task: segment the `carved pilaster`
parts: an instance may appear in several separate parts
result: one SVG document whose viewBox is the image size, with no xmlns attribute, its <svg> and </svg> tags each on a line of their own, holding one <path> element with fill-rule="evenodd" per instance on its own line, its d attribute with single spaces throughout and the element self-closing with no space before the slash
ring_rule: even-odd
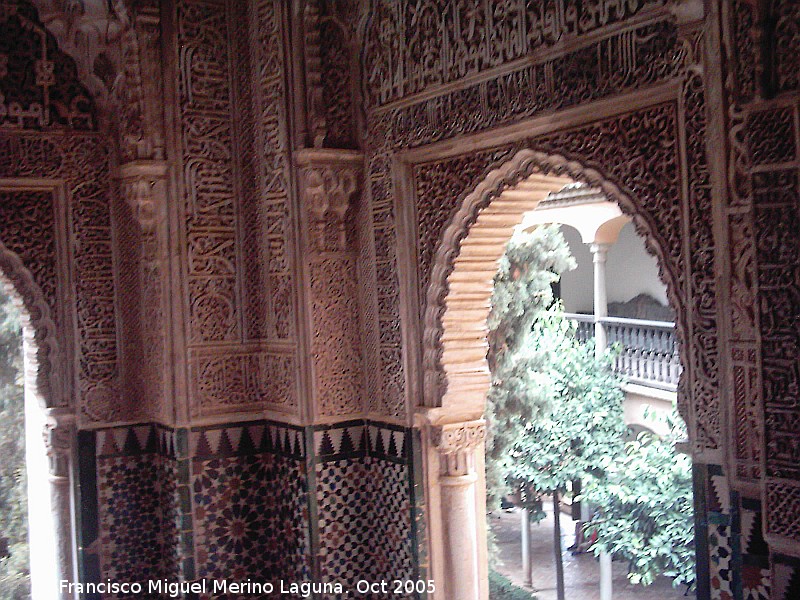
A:
<svg viewBox="0 0 800 600">
<path fill-rule="evenodd" d="M 296 155 L 298 170 L 302 219 L 304 224 L 303 254 L 306 266 L 310 344 L 313 364 L 313 405 L 309 412 L 314 417 L 335 417 L 360 413 L 362 406 L 362 366 L 357 288 L 356 247 L 352 220 L 357 199 L 363 159 L 361 153 L 339 150 L 315 150 L 303 150 Z"/>
<path fill-rule="evenodd" d="M 147 160 L 135 160 L 120 166 L 120 188 L 130 213 L 118 218 L 120 257 L 120 286 L 125 299 L 120 311 L 123 321 L 123 337 L 127 358 L 124 378 L 131 405 L 137 407 L 138 416 L 153 418 L 163 421 L 170 419 L 171 413 L 167 400 L 171 395 L 166 387 L 171 380 L 167 352 L 169 327 L 165 316 L 170 311 L 169 274 L 165 267 L 168 259 L 168 235 L 166 224 L 168 189 L 167 178 L 168 168 L 165 161 Z"/>
</svg>

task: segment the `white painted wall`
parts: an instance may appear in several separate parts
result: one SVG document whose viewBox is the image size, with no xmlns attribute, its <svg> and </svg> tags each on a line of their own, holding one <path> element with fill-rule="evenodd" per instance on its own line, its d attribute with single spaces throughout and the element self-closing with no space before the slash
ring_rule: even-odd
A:
<svg viewBox="0 0 800 600">
<path fill-rule="evenodd" d="M 608 251 L 606 267 L 607 289 L 608 302 L 625 302 L 642 293 L 652 296 L 663 305 L 667 305 L 666 286 L 659 280 L 657 259 L 646 252 L 643 240 L 638 237 L 632 224 L 628 223 L 621 230 L 618 241 Z M 562 224 L 561 229 L 578 264 L 576 269 L 562 275 L 561 290 L 566 312 L 593 312 L 593 269 L 592 256 L 587 244 L 583 243 L 577 229 Z"/>
<path fill-rule="evenodd" d="M 657 259 L 648 253 L 644 245 L 644 240 L 638 237 L 632 224 L 628 223 L 622 228 L 618 241 L 609 249 L 606 267 L 608 302 L 624 302 L 642 293 L 652 296 L 660 303 L 666 306 L 668 302 L 665 285 L 659 280 Z"/>
<path fill-rule="evenodd" d="M 564 236 L 577 263 L 577 269 L 564 273 L 561 278 L 561 294 L 566 312 L 577 313 L 593 313 L 593 269 L 592 256 L 588 245 L 583 243 L 579 232 L 571 226 L 561 225 L 561 231 Z"/>
</svg>

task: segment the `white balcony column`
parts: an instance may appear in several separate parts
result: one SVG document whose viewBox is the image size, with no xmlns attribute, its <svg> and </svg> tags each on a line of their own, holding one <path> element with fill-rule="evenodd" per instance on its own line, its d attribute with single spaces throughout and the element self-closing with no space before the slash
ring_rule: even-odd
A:
<svg viewBox="0 0 800 600">
<path fill-rule="evenodd" d="M 595 330 L 595 354 L 599 357 L 604 353 L 607 347 L 607 334 L 602 319 L 608 316 L 608 308 L 606 284 L 606 262 L 607 254 L 610 244 L 594 243 L 590 247 L 593 256 L 594 274 L 594 308 Z M 606 553 L 601 553 L 600 558 L 601 600 L 612 600 L 612 585 L 611 556 Z"/>
<path fill-rule="evenodd" d="M 607 296 L 606 287 L 606 260 L 607 254 L 610 244 L 600 243 L 593 243 L 589 246 L 593 256 L 594 274 L 594 292 L 593 296 L 594 308 L 596 356 L 600 356 L 605 352 L 607 345 L 607 337 L 605 327 L 601 320 L 608 316 Z"/>
<path fill-rule="evenodd" d="M 441 493 L 443 532 L 445 539 L 445 573 L 447 597 L 462 600 L 480 600 L 480 594 L 477 508 L 476 503 L 476 484 L 478 477 L 475 466 L 475 449 L 482 449 L 486 433 L 484 420 L 441 426 L 433 430 L 433 444 L 438 450 L 441 460 L 439 482 Z"/>
</svg>

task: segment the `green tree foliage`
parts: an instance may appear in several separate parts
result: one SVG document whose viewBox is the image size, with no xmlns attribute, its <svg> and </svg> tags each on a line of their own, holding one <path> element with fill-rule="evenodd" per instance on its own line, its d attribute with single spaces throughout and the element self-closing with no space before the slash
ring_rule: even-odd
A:
<svg viewBox="0 0 800 600">
<path fill-rule="evenodd" d="M 592 548 L 596 552 L 604 551 L 629 561 L 629 581 L 648 585 L 660 574 L 673 578 L 673 585 L 690 585 L 694 582 L 695 570 L 691 462 L 689 456 L 675 452 L 675 442 L 685 439 L 685 428 L 676 411 L 667 420 L 671 434 L 661 437 L 644 431 L 635 440 L 626 443 L 622 455 L 606 458 L 603 465 L 605 476 L 586 488 L 583 498 L 600 508 L 586 527 L 588 533 L 597 532 L 597 541 Z"/>
<path fill-rule="evenodd" d="M 526 424 L 532 421 L 547 409 L 551 396 L 546 369 L 546 356 L 536 346 L 533 336 L 533 326 L 537 319 L 554 301 L 552 287 L 564 271 L 575 268 L 576 264 L 562 235 L 556 226 L 542 226 L 529 233 L 525 232 L 515 235 L 508 244 L 495 276 L 491 310 L 488 318 L 489 338 L 489 360 L 493 382 L 487 398 L 487 415 L 489 438 L 487 442 L 487 478 L 490 506 L 505 492 L 504 473 L 500 466 L 507 457 L 509 443 L 519 437 Z"/>
<path fill-rule="evenodd" d="M 576 341 L 572 326 L 561 317 L 560 306 L 553 302 L 552 286 L 565 271 L 576 267 L 569 248 L 557 226 L 540 226 L 532 232 L 513 237 L 499 265 L 488 323 L 493 384 L 487 399 L 491 438 L 488 464 L 489 486 L 495 493 L 509 484 L 521 493 L 523 500 L 533 509 L 544 492 L 563 492 L 571 480 L 587 478 L 599 470 L 600 457 L 618 452 L 625 430 L 622 415 L 622 395 L 619 379 L 612 373 L 608 359 L 595 359 L 593 346 Z"/>
<path fill-rule="evenodd" d="M 672 577 L 676 584 L 691 584 L 694 578 L 693 522 L 690 459 L 674 452 L 674 441 L 685 437 L 677 414 L 669 421 L 673 434 L 662 439 L 647 433 L 626 444 L 621 381 L 612 371 L 609 355 L 596 359 L 592 343 L 578 343 L 571 325 L 560 316 L 560 305 L 553 306 L 552 284 L 575 263 L 557 227 L 538 227 L 534 232 L 513 238 L 499 265 L 489 320 L 490 364 L 493 380 L 487 401 L 487 418 L 490 434 L 487 453 L 487 485 L 490 503 L 509 491 L 519 491 L 523 504 L 536 513 L 544 493 L 563 493 L 570 482 L 580 478 L 584 485 L 583 500 L 600 507 L 588 526 L 599 535 L 593 551 L 606 551 L 629 561 L 629 580 L 648 585 L 659 573 Z"/>
<path fill-rule="evenodd" d="M 535 495 L 555 492 L 564 493 L 571 482 L 579 479 L 586 482 L 592 478 L 603 477 L 607 463 L 620 453 L 626 429 L 623 417 L 623 394 L 620 387 L 620 379 L 612 372 L 609 360 L 595 358 L 593 344 L 582 344 L 576 340 L 573 327 L 554 310 L 543 313 L 533 327 L 533 337 L 538 352 L 544 356 L 547 367 L 544 374 L 548 381 L 547 389 L 550 396 L 550 409 L 537 418 L 527 422 L 523 433 L 510 444 L 505 467 L 506 481 L 521 490 L 533 491 Z"/>
<path fill-rule="evenodd" d="M 24 426 L 24 401 L 22 371 L 22 347 L 19 314 L 7 296 L 0 291 L 0 455 L 3 459 L 0 463 L 0 537 L 7 540 L 7 556 L 0 558 L 0 598 L 12 600 L 30 598 L 30 583 L 27 514 L 27 481 L 25 463 Z"/>
</svg>

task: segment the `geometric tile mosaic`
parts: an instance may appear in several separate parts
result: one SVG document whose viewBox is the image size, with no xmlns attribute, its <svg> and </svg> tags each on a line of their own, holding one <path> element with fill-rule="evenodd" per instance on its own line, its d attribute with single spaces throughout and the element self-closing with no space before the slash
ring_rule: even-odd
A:
<svg viewBox="0 0 800 600">
<path fill-rule="evenodd" d="M 719 512 L 730 513 L 731 507 L 731 496 L 727 478 L 723 473 L 721 467 L 716 465 L 708 465 L 708 484 L 707 488 L 708 492 L 707 506 L 708 512 Z"/>
<path fill-rule="evenodd" d="M 371 576 L 373 580 L 412 579 L 414 574 L 414 560 L 411 515 L 410 485 L 407 466 L 378 458 L 370 457 L 369 472 L 373 488 L 371 520 L 374 525 L 372 534 L 374 539 L 381 540 L 380 544 L 370 544 Z"/>
<path fill-rule="evenodd" d="M 99 534 L 96 544 L 101 573 L 105 576 L 120 581 L 141 581 L 153 578 L 178 576 L 180 572 L 180 557 L 177 494 L 177 476 L 175 448 L 175 432 L 163 427 L 150 424 L 105 429 L 94 432 L 95 469 L 97 488 L 97 523 Z"/>
<path fill-rule="evenodd" d="M 796 600 L 800 599 L 800 559 L 777 554 L 772 555 L 772 593 L 771 600 Z"/>
<path fill-rule="evenodd" d="M 138 580 L 160 577 L 193 579 L 208 578 L 305 581 L 313 577 L 354 587 L 357 580 L 414 579 L 416 571 L 412 500 L 413 496 L 411 430 L 401 426 L 362 420 L 308 428 L 262 421 L 174 430 L 154 425 L 139 425 L 99 430 L 91 434 L 98 495 L 100 570 L 104 577 Z M 306 438 L 311 435 L 313 474 L 306 473 Z M 310 518 L 317 532 L 312 541 Z M 315 484 L 310 496 L 308 482 Z"/>
<path fill-rule="evenodd" d="M 193 513 L 197 577 L 208 578 L 305 581 L 311 578 L 307 480 L 305 469 L 305 438 L 303 429 L 295 426 L 260 421 L 233 425 L 193 428 L 189 435 L 193 500 Z"/>
<path fill-rule="evenodd" d="M 412 579 L 414 572 L 414 542 L 412 534 L 411 477 L 411 445 L 410 430 L 401 426 L 361 420 L 356 420 L 332 425 L 315 427 L 313 432 L 316 492 L 315 497 L 319 531 L 317 555 L 320 576 L 323 581 L 340 581 L 348 588 L 360 579 L 375 580 Z"/>
<path fill-rule="evenodd" d="M 358 579 L 369 579 L 370 560 L 369 547 L 379 538 L 373 535 L 370 506 L 374 500 L 371 496 L 372 486 L 367 458 L 363 457 L 335 460 L 316 464 L 316 494 L 318 518 L 319 545 L 317 552 L 321 581 L 340 582 L 348 589 L 353 589 Z"/>
<path fill-rule="evenodd" d="M 308 517 L 303 466 L 293 459 L 273 454 L 258 453 L 254 454 L 193 460 L 193 475 L 195 543 L 198 577 L 242 580 L 248 578 L 266 581 L 282 578 L 301 582 L 309 577 Z"/>
<path fill-rule="evenodd" d="M 730 527 L 722 524 L 709 523 L 708 528 L 709 556 L 709 563 L 711 580 L 711 600 L 734 600 L 732 586 L 732 573 L 731 569 L 732 557 L 730 534 Z"/>
<path fill-rule="evenodd" d="M 742 497 L 739 511 L 740 533 L 742 596 L 743 600 L 769 600 L 771 584 L 771 571 L 769 567 L 769 548 L 763 536 L 761 500 Z"/>
<path fill-rule="evenodd" d="M 305 441 L 303 428 L 269 421 L 257 421 L 230 425 L 221 425 L 202 428 L 194 428 L 190 429 L 189 448 L 191 458 L 221 457 L 262 453 L 279 454 L 300 460 L 305 457 Z"/>
</svg>

